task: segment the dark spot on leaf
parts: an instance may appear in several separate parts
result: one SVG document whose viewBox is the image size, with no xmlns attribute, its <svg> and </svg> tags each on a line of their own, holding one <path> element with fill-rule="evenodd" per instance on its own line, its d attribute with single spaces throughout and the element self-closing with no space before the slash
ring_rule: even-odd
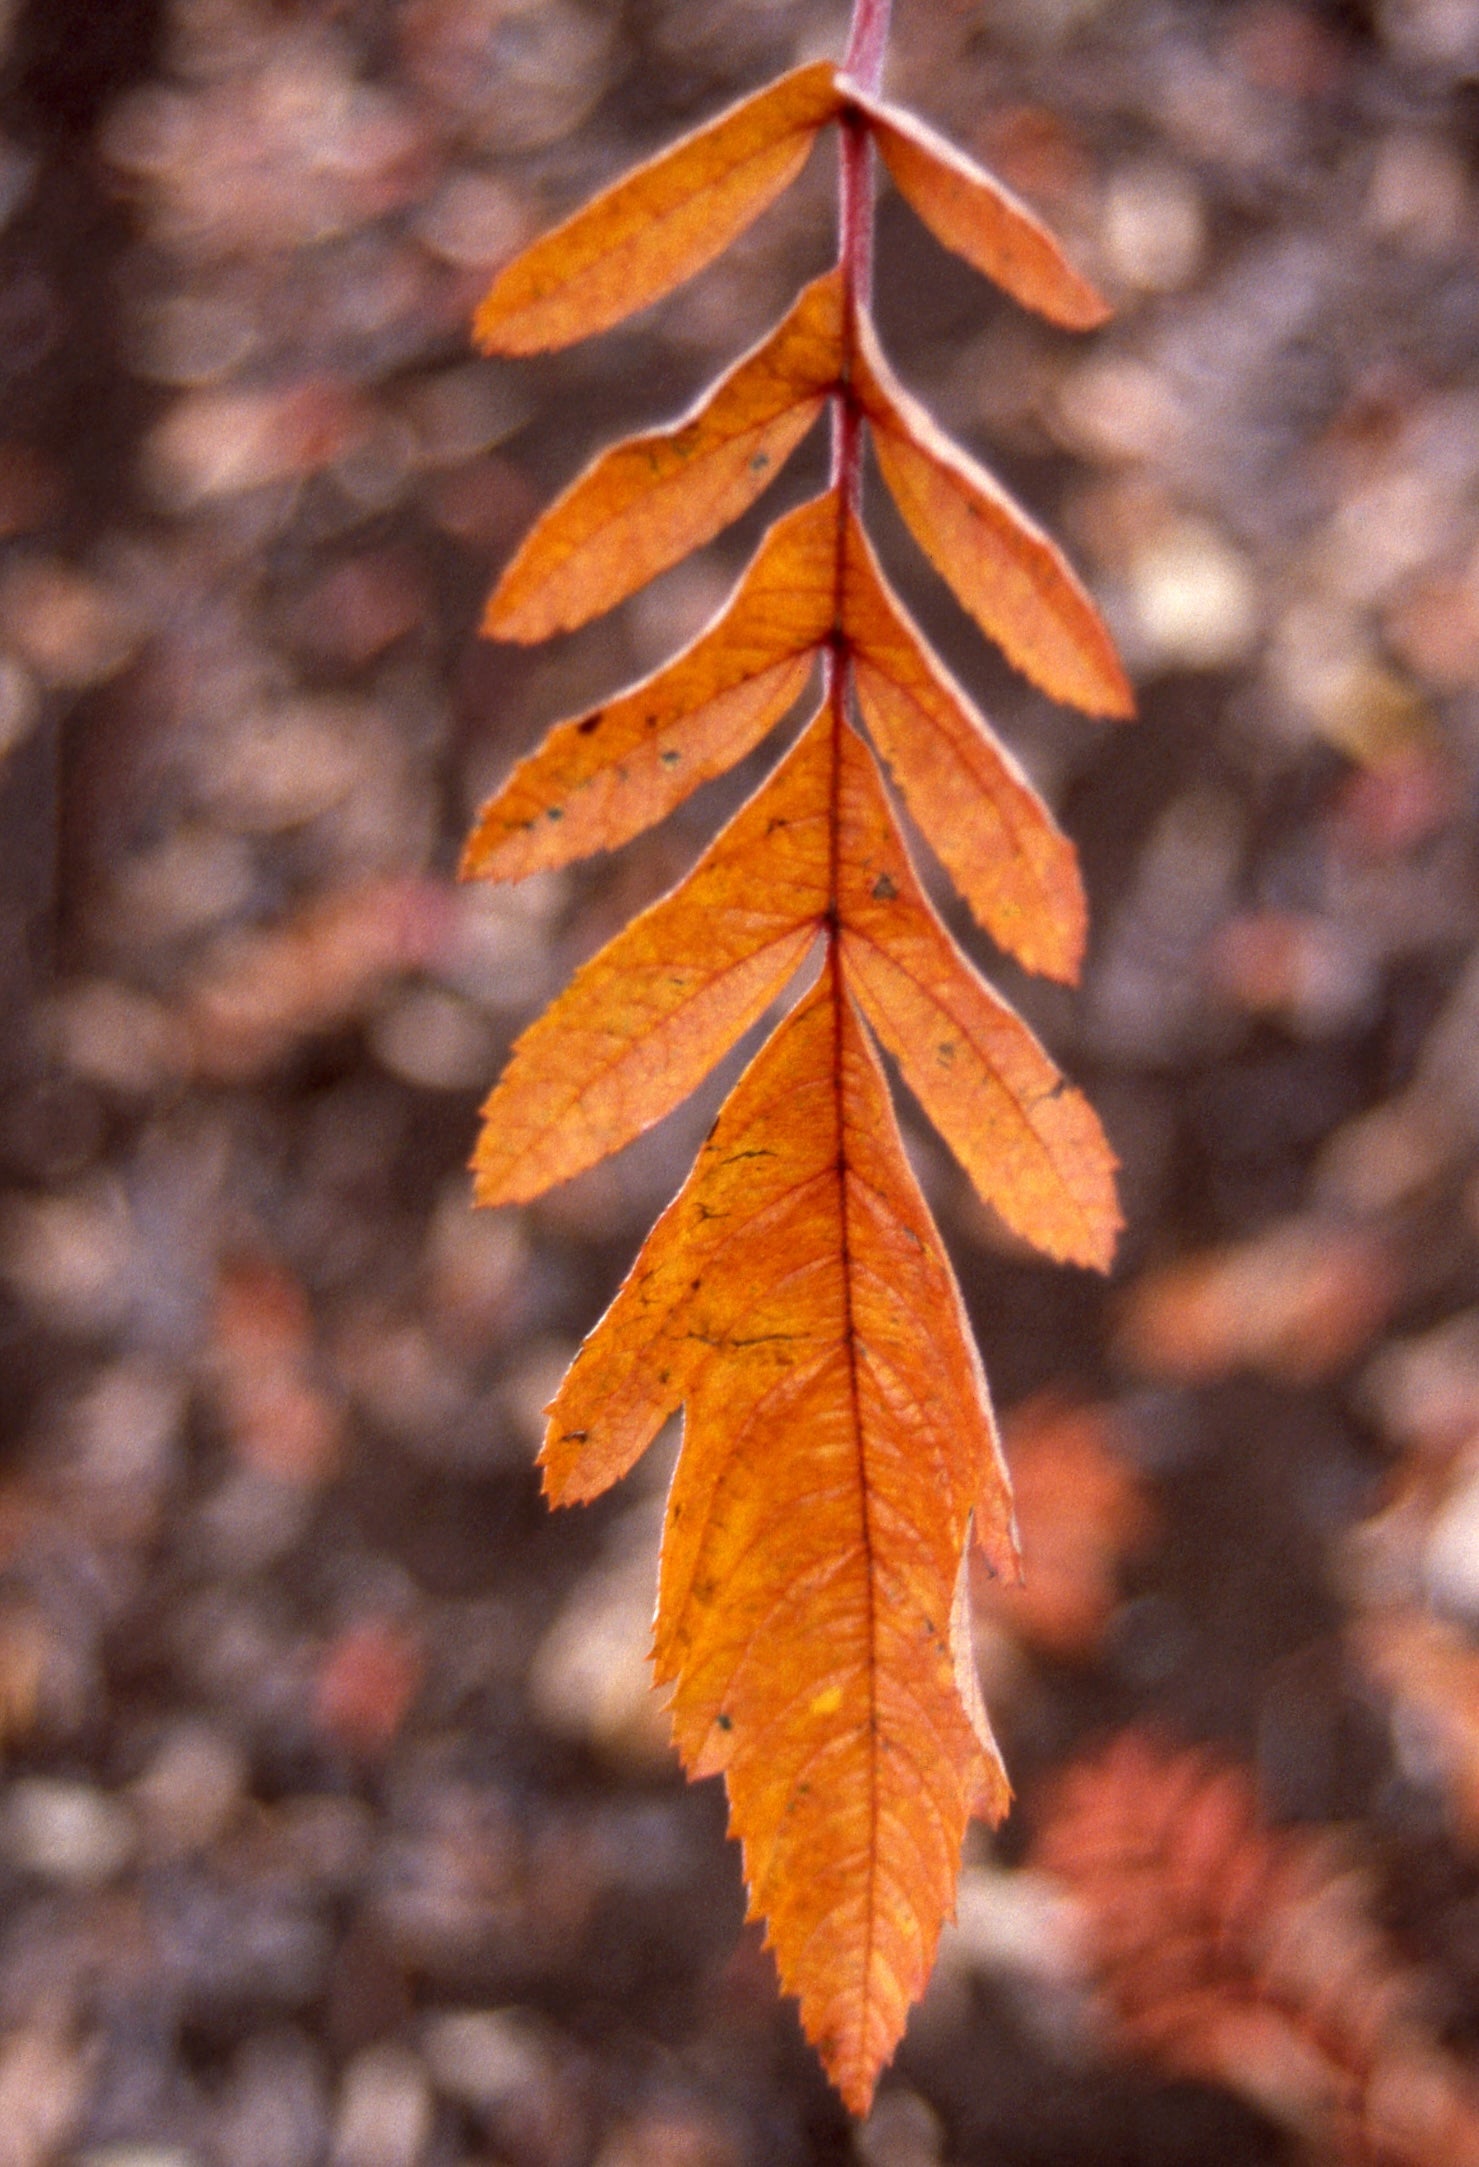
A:
<svg viewBox="0 0 1479 2167">
<path fill-rule="evenodd" d="M 721 1712 L 716 1716 L 716 1725 L 721 1731 L 728 1732 L 732 1730 L 733 1724 L 732 1719 L 727 1713 Z"/>
<path fill-rule="evenodd" d="M 890 901 L 896 898 L 898 891 L 890 876 L 886 873 L 881 873 L 870 891 L 873 899 L 883 902 Z"/>
<path fill-rule="evenodd" d="M 564 816 L 564 808 L 560 806 L 552 806 L 546 809 L 546 818 L 552 822 L 559 822 Z"/>
<path fill-rule="evenodd" d="M 579 734 L 588 736 L 596 730 L 604 718 L 604 711 L 598 710 L 588 716 L 578 723 L 577 727 Z"/>
<path fill-rule="evenodd" d="M 659 755 L 660 761 L 663 766 L 670 768 L 677 766 L 681 760 L 681 753 L 677 750 L 670 748 L 664 748 Z"/>
<path fill-rule="evenodd" d="M 751 471 L 757 473 L 762 472 L 770 465 L 770 456 L 768 452 L 761 450 L 754 454 L 749 462 Z"/>
<path fill-rule="evenodd" d="M 945 1065 L 952 1065 L 956 1054 L 956 1047 L 954 1042 L 942 1042 L 937 1045 L 937 1056 L 940 1062 Z"/>
</svg>

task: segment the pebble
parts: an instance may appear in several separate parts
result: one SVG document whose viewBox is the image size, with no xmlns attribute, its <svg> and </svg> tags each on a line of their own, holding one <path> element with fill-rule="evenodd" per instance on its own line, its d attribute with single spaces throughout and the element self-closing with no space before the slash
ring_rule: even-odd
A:
<svg viewBox="0 0 1479 2167">
<path fill-rule="evenodd" d="M 14 1198 L 0 1204 L 0 1272 L 31 1309 L 57 1329 L 85 1334 L 108 1330 L 123 1321 L 133 1300 L 134 1240 L 127 1204 L 119 1188 L 104 1180 L 73 1191 L 40 1198 Z"/>
<path fill-rule="evenodd" d="M 871 2112 L 855 2133 L 856 2154 L 863 2167 L 944 2167 L 944 2130 L 937 2114 L 920 2094 L 902 2089 L 888 2089 L 879 2096 Z"/>
<path fill-rule="evenodd" d="M 364 2050 L 348 2064 L 342 2079 L 330 2150 L 332 2167 L 417 2167 L 431 2141 L 435 2108 L 426 2071 L 419 2057 L 407 2046 L 389 2042 Z"/>
<path fill-rule="evenodd" d="M 328 2121 L 327 2085 L 321 2059 L 309 2040 L 297 2031 L 281 2030 L 249 2038 L 237 2051 L 215 2119 L 214 2148 L 222 2167 L 308 2167 L 322 2156 Z"/>
<path fill-rule="evenodd" d="M 552 2078 L 549 2042 L 538 2020 L 522 2009 L 508 2008 L 495 2010 L 451 2011 L 431 2017 L 423 2031 L 423 2046 L 428 2067 L 439 2090 L 454 2102 L 482 2111 L 496 2108 L 524 2093 L 540 2091 Z"/>
<path fill-rule="evenodd" d="M 1121 169 L 1111 180 L 1103 210 L 1103 246 L 1116 276 L 1129 287 L 1152 293 L 1173 292 L 1192 283 L 1200 269 L 1207 244 L 1206 217 L 1196 179 L 1181 166 L 1141 165 Z"/>
<path fill-rule="evenodd" d="M 142 1825 L 146 1850 L 155 1857 L 175 1857 L 205 1850 L 224 1833 L 241 1808 L 248 1771 L 246 1757 L 235 1740 L 208 1722 L 181 1720 L 165 1732 L 145 1770 L 131 1787 L 131 1796 Z"/>
<path fill-rule="evenodd" d="M 29 1776 L 14 1780 L 3 1805 L 3 1843 L 11 1861 L 22 1871 L 64 1887 L 87 1889 L 100 1887 L 116 1878 L 128 1864 L 136 1846 L 137 1826 L 127 1806 L 90 1784 L 60 1778 Z"/>
<path fill-rule="evenodd" d="M 93 2056 L 87 2045 L 75 2039 L 67 2028 L 44 2017 L 0 2039 L 0 2167 L 43 2167 L 63 2152 L 82 2122 L 91 2086 Z"/>
<path fill-rule="evenodd" d="M 122 597 L 98 578 L 57 558 L 24 558 L 12 563 L 0 577 L 0 635 L 45 685 L 73 692 L 92 687 L 116 675 L 134 655 L 143 630 Z M 24 692 L 12 687 L 11 698 L 24 700 Z"/>
<path fill-rule="evenodd" d="M 383 1010 L 370 1026 L 370 1044 L 385 1070 L 418 1088 L 442 1091 L 462 1091 L 489 1084 L 498 1063 L 489 1023 L 470 1004 L 447 992 L 428 987 L 412 990 Z"/>
</svg>

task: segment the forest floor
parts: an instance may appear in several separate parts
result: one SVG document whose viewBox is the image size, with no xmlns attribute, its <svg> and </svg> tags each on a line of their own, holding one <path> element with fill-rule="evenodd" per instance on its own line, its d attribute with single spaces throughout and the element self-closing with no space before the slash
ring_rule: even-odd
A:
<svg viewBox="0 0 1479 2167">
<path fill-rule="evenodd" d="M 1470 0 L 899 0 L 889 87 L 1036 204 L 1117 304 L 1109 327 L 1083 340 L 1029 321 L 883 202 L 877 313 L 901 375 L 1065 542 L 1104 605 L 1142 695 L 1138 723 L 1098 726 L 1055 710 L 984 649 L 875 496 L 882 548 L 911 608 L 1018 752 L 1082 851 L 1095 935 L 1077 992 L 996 974 L 1101 1113 L 1120 1157 L 1127 1232 L 1108 1280 L 1029 1259 L 905 1107 L 907 1141 L 952 1251 L 1020 1474 L 1027 1590 L 979 1589 L 980 1669 L 1019 1799 L 1002 1832 L 973 1831 L 958 1924 L 869 2124 L 853 2131 L 803 2043 L 745 1907 L 718 1786 L 682 1783 L 645 1676 L 664 1454 L 597 1507 L 551 1515 L 532 1469 L 544 1404 L 704 1135 L 717 1085 L 624 1155 L 522 1212 L 472 1213 L 466 1171 L 479 1106 L 515 1034 L 595 946 L 671 883 L 754 779 L 749 767 L 616 856 L 509 891 L 457 887 L 457 851 L 480 800 L 549 722 L 654 666 L 707 620 L 776 510 L 816 486 L 820 443 L 707 555 L 548 652 L 479 641 L 482 596 L 533 513 L 603 441 L 675 410 L 767 327 L 833 247 L 827 157 L 712 270 L 620 332 L 545 362 L 478 362 L 466 326 L 490 274 L 525 239 L 631 161 L 790 64 L 841 52 L 845 20 L 820 0 L 20 0 L 0 17 L 0 1745 L 0 2167 L 943 2167 L 1236 2167 L 1301 2158 L 1440 2167 L 1479 2150 L 1479 1194 L 1479 8 Z"/>
</svg>

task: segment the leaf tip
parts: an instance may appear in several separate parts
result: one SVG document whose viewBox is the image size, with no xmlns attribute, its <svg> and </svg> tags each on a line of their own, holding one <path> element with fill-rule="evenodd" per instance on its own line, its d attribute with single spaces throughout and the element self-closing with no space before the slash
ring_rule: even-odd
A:
<svg viewBox="0 0 1479 2167">
<path fill-rule="evenodd" d="M 456 877 L 459 882 L 499 878 L 492 864 L 494 849 L 480 824 L 468 838 L 457 864 Z"/>
<path fill-rule="evenodd" d="M 1063 328 L 1079 332 L 1090 332 L 1102 328 L 1113 318 L 1115 311 L 1112 305 L 1089 280 L 1075 272 L 1075 281 L 1079 290 L 1070 306 L 1063 308 L 1056 319 Z"/>
<path fill-rule="evenodd" d="M 510 602 L 507 592 L 509 582 L 507 569 L 495 586 L 485 605 L 479 627 L 480 637 L 531 645 L 544 637 L 546 628 L 532 630 L 524 629 L 516 603 Z"/>
<path fill-rule="evenodd" d="M 524 351 L 508 319 L 508 313 L 500 297 L 500 281 L 496 281 L 476 308 L 471 327 L 472 342 L 483 355 L 490 357 L 515 355 Z"/>
<path fill-rule="evenodd" d="M 1118 1238 L 1124 1227 L 1125 1222 L 1116 1200 L 1099 1221 L 1087 1229 L 1082 1252 L 1065 1260 L 1107 1275 L 1112 1269 L 1118 1245 Z M 1111 1168 L 1119 1162 L 1111 1160 Z"/>
<path fill-rule="evenodd" d="M 1065 917 L 1053 920 L 1037 934 L 1037 939 L 1016 948 L 1017 959 L 1027 968 L 1059 984 L 1075 988 L 1079 984 L 1087 942 L 1087 915 L 1081 911 L 1070 921 Z M 465 866 L 472 853 L 470 844 L 463 861 Z M 477 877 L 472 874 L 460 873 L 459 877 Z"/>
<path fill-rule="evenodd" d="M 1106 692 L 1104 706 L 1093 711 L 1112 721 L 1131 721 L 1137 719 L 1138 711 L 1134 690 L 1116 654 L 1105 672 Z"/>
</svg>

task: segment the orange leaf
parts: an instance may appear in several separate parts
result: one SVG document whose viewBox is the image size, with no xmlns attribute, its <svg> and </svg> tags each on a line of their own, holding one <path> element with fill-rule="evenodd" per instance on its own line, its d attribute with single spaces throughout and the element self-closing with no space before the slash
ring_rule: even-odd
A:
<svg viewBox="0 0 1479 2167">
<path fill-rule="evenodd" d="M 681 655 L 638 685 L 577 719 L 560 723 L 483 809 L 463 861 L 463 874 L 510 881 L 621 844 L 668 813 L 701 784 L 738 763 L 785 713 L 805 686 L 813 655 L 835 619 L 837 497 L 831 493 L 783 517 L 771 530 L 738 587 L 713 624 Z"/>
<path fill-rule="evenodd" d="M 589 1495 L 620 1471 L 671 1405 L 687 1400 L 687 1428 L 668 1506 L 655 1654 L 660 1679 L 675 1680 L 674 1733 L 692 1774 L 725 1772 L 755 1913 L 766 1912 L 780 1973 L 847 2104 L 862 2113 L 929 1971 L 941 1922 L 951 1911 L 965 1821 L 976 1806 L 999 1818 L 1009 1793 L 966 1663 L 957 1601 L 973 1511 L 1005 1568 L 1015 1559 L 1000 1452 L 951 1273 L 903 1153 L 880 1069 L 829 959 L 816 988 L 780 1026 L 730 1097 L 681 1195 L 658 1223 L 620 1296 L 581 1354 L 554 1407 L 544 1458 L 553 1495 Z"/>
<path fill-rule="evenodd" d="M 834 271 L 807 285 L 782 324 L 735 366 L 685 419 L 667 429 L 627 440 L 600 456 L 538 521 L 505 571 L 488 605 L 483 629 L 492 636 L 529 643 L 577 626 L 611 607 L 734 521 L 764 489 L 812 424 L 841 373 L 844 291 L 840 272 Z"/>
<path fill-rule="evenodd" d="M 885 582 L 862 529 L 854 520 L 848 529 L 841 619 L 852 649 L 855 688 L 863 717 L 920 827 L 983 926 L 1027 968 L 1072 982 L 1077 976 L 1086 930 L 1086 909 L 1074 851 L 1010 755 L 936 658 Z"/>
<path fill-rule="evenodd" d="M 632 171 L 523 252 L 501 272 L 475 315 L 473 336 L 486 353 L 523 354 L 558 348 L 606 329 L 670 291 L 711 261 L 773 201 L 800 172 L 817 132 L 842 106 L 832 65 L 819 62 L 794 70 Z"/>
<path fill-rule="evenodd" d="M 856 319 L 856 387 L 873 432 L 880 469 L 905 521 L 964 606 L 1016 666 L 1048 695 L 1096 715 L 1129 717 L 1134 698 L 1099 613 L 1058 549 L 996 481 L 942 434 L 927 413 L 893 378 L 865 314 Z"/>
<path fill-rule="evenodd" d="M 851 731 L 842 731 L 837 883 L 843 967 L 847 983 L 931 1120 L 950 1144 L 980 1194 L 1016 1233 L 1059 1260 L 1108 1268 L 1120 1220 L 1112 1178 L 1116 1160 L 1087 1101 L 1069 1086 L 1019 1017 L 989 990 L 935 915 L 920 889 L 867 750 Z"/>
<path fill-rule="evenodd" d="M 475 1161 L 480 1202 L 522 1202 L 619 1148 L 676 1104 L 759 1016 L 818 945 L 821 973 L 726 1101 L 691 1175 L 560 1388 L 541 1457 L 548 1495 L 561 1504 L 592 1498 L 621 1476 L 680 1406 L 687 1424 L 668 1504 L 654 1657 L 690 1773 L 724 1773 L 752 1894 L 809 2033 L 848 2105 L 863 2112 L 929 1970 L 972 1808 L 999 1817 L 1009 1796 L 971 1666 L 967 1558 L 975 1523 L 993 1571 L 1015 1575 L 1016 1546 L 1004 1465 L 957 1287 L 901 1147 L 870 1023 L 986 1198 L 1016 1232 L 1059 1258 L 1105 1267 L 1118 1225 L 1112 1155 L 1093 1115 L 1021 1022 L 980 980 L 920 891 L 872 754 L 848 722 L 853 701 L 924 832 L 987 929 L 1029 967 L 1071 979 L 1084 942 L 1084 906 L 1072 851 L 1025 777 L 933 655 L 885 583 L 857 521 L 859 417 L 870 421 L 882 470 L 917 538 L 985 629 L 1038 685 L 1093 712 L 1129 714 L 1130 692 L 1095 607 L 1051 542 L 896 384 L 849 296 L 863 264 L 862 219 L 844 216 L 842 259 L 682 422 L 617 446 L 595 461 L 526 537 L 488 604 L 486 631 L 525 642 L 584 623 L 705 542 L 752 503 L 828 401 L 834 405 L 834 488 L 776 525 L 719 617 L 678 658 L 600 707 L 557 726 L 485 807 L 463 870 L 508 879 L 623 842 L 750 751 L 792 705 L 821 654 L 827 698 L 788 756 L 677 889 L 609 945 L 519 1042 L 488 1107 Z M 866 123 L 906 197 L 945 242 L 1055 321 L 1096 322 L 1102 306 L 1024 207 L 930 132 L 823 70 L 803 70 L 632 176 L 510 268 L 483 307 L 478 329 L 488 345 L 526 352 L 598 329 L 689 275 L 786 183 L 822 122 L 847 110 L 843 201 L 867 207 Z"/>
<path fill-rule="evenodd" d="M 831 769 L 829 734 L 814 722 L 779 768 L 720 835 L 679 888 L 644 913 L 580 970 L 558 1000 L 518 1039 L 503 1077 L 483 1108 L 484 1124 L 474 1158 L 476 1200 L 486 1204 L 526 1201 L 620 1148 L 676 1106 L 760 1015 L 797 969 L 828 906 L 828 786 Z"/>
<path fill-rule="evenodd" d="M 880 154 L 902 196 L 938 239 L 1020 302 L 1067 329 L 1088 330 L 1102 324 L 1111 313 L 1099 293 L 1071 266 L 1053 235 L 1010 190 L 912 114 L 844 85 L 849 104 L 864 113 Z"/>
</svg>

